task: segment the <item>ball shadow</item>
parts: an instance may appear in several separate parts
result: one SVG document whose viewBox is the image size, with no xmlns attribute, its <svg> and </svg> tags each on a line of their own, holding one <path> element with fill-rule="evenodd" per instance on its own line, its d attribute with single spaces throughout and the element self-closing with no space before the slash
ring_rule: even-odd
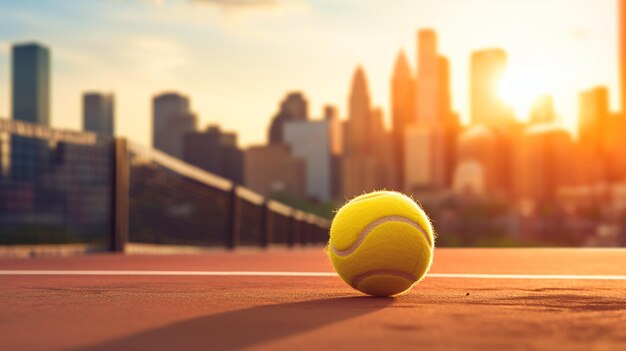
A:
<svg viewBox="0 0 626 351">
<path fill-rule="evenodd" d="M 369 314 L 393 304 L 394 298 L 379 298 L 359 296 L 321 299 L 292 303 L 267 305 L 220 313 L 187 320 L 117 339 L 79 349 L 85 351 L 112 350 L 157 350 L 161 349 L 196 350 L 233 350 L 302 333 L 345 320 Z"/>
</svg>

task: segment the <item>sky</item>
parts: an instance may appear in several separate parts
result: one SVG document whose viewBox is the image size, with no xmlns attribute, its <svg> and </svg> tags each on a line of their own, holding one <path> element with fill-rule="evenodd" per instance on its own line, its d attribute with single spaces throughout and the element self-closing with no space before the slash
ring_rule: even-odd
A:
<svg viewBox="0 0 626 351">
<path fill-rule="evenodd" d="M 602 84 L 611 90 L 612 108 L 618 109 L 618 75 L 617 0 L 393 0 L 19 0 L 0 0 L 0 117 L 8 117 L 10 109 L 10 50 L 13 43 L 36 41 L 50 47 L 52 55 L 52 126 L 58 128 L 81 129 L 81 95 L 87 91 L 115 92 L 117 133 L 143 145 L 150 145 L 152 96 L 162 92 L 177 91 L 190 97 L 193 111 L 198 114 L 200 127 L 216 124 L 239 133 L 240 142 L 243 146 L 265 142 L 269 122 L 282 98 L 290 91 L 302 91 L 308 99 L 312 117 L 321 116 L 324 103 L 336 105 L 344 119 L 352 74 L 359 64 L 366 70 L 373 102 L 384 109 L 388 124 L 390 81 L 394 61 L 400 50 L 405 50 L 415 71 L 415 39 L 418 28 L 432 28 L 438 32 L 439 51 L 450 59 L 453 107 L 467 123 L 469 104 L 469 57 L 474 50 L 497 47 L 508 51 L 511 73 L 524 93 L 513 103 L 521 119 L 525 119 L 530 97 L 543 92 L 553 94 L 561 125 L 571 130 L 575 128 L 579 92 Z"/>
</svg>

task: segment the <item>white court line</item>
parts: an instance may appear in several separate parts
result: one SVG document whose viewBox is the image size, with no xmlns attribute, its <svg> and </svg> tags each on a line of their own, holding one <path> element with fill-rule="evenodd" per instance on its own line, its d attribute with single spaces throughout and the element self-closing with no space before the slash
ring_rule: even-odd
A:
<svg viewBox="0 0 626 351">
<path fill-rule="evenodd" d="M 433 273 L 426 276 L 426 278 L 439 278 L 472 279 L 517 279 L 540 280 L 621 280 L 626 281 L 626 275 L 542 275 L 520 274 L 442 274 L 437 274 Z"/>
<path fill-rule="evenodd" d="M 283 272 L 279 271 L 275 272 L 269 271 L 176 271 L 120 270 L 0 270 L 0 276 L 255 276 L 278 277 L 334 277 L 338 275 L 333 272 Z M 543 275 L 521 274 L 473 274 L 439 273 L 428 274 L 426 278 L 480 279 L 505 279 L 552 280 L 611 280 L 626 281 L 626 275 Z"/>
</svg>

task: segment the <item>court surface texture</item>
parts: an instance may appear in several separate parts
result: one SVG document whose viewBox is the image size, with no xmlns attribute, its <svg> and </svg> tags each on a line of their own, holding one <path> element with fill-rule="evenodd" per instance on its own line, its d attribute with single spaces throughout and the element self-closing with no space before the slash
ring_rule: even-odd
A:
<svg viewBox="0 0 626 351">
<path fill-rule="evenodd" d="M 367 297 L 352 289 L 336 276 L 322 247 L 289 249 L 218 251 L 193 255 L 144 255 L 98 254 L 69 257 L 44 257 L 24 259 L 0 259 L 0 350 L 7 350 L 418 350 L 626 350 L 626 250 L 614 249 L 436 249 L 434 263 L 429 275 L 408 294 L 394 298 Z"/>
</svg>

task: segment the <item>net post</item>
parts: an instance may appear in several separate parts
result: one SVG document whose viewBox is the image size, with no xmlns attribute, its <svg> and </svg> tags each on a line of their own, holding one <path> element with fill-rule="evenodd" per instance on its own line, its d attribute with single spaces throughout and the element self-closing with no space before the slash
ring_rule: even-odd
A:
<svg viewBox="0 0 626 351">
<path fill-rule="evenodd" d="M 302 229 L 301 220 L 302 216 L 300 211 L 293 209 L 290 218 L 289 228 L 289 232 L 288 247 L 292 247 L 299 243 L 301 234 L 301 227 Z"/>
<path fill-rule="evenodd" d="M 328 227 L 328 223 L 326 220 L 322 220 L 318 225 L 318 230 L 319 234 L 320 242 L 324 244 L 327 244 L 330 238 L 330 232 L 329 234 L 330 228 Z"/>
<path fill-rule="evenodd" d="M 293 247 L 295 243 L 295 235 L 296 227 L 295 210 L 293 209 L 289 212 L 291 212 L 287 218 L 288 218 L 287 235 L 287 246 L 289 247 Z"/>
<path fill-rule="evenodd" d="M 262 247 L 267 248 L 271 244 L 272 238 L 273 225 L 272 218 L 272 211 L 269 205 L 269 200 L 264 200 L 262 207 L 262 224 L 261 222 L 262 230 Z"/>
<path fill-rule="evenodd" d="M 237 185 L 233 184 L 232 188 L 229 194 L 230 207 L 229 214 L 229 225 L 227 235 L 227 247 L 232 250 L 238 246 L 240 237 L 241 210 L 241 205 L 239 197 L 237 191 Z"/>
<path fill-rule="evenodd" d="M 315 222 L 314 224 L 315 219 L 315 215 L 310 215 L 307 221 L 307 244 L 314 244 L 315 242 Z"/>
<path fill-rule="evenodd" d="M 324 243 L 323 236 L 323 230 L 319 219 L 317 218 L 316 217 L 316 222 L 314 225 L 314 243 L 319 244 Z"/>
<path fill-rule="evenodd" d="M 311 222 L 309 224 L 310 228 L 309 243 L 311 244 L 315 244 L 318 242 L 317 235 L 317 216 L 313 215 L 311 218 Z"/>
<path fill-rule="evenodd" d="M 306 244 L 309 245 L 314 243 L 315 227 L 314 221 L 314 217 L 313 215 L 309 215 L 309 217 L 307 221 L 307 227 Z"/>
<path fill-rule="evenodd" d="M 111 224 L 112 232 L 110 246 L 111 251 L 116 252 L 123 252 L 129 236 L 129 170 L 128 146 L 126 138 L 115 138 L 113 141 L 113 160 L 112 164 L 113 168 L 112 183 L 112 199 L 111 197 L 112 212 Z"/>
<path fill-rule="evenodd" d="M 311 224 L 311 233 L 312 231 L 311 238 L 311 242 L 314 244 L 320 243 L 321 241 L 320 229 L 319 224 L 319 217 L 315 216 L 313 216 Z"/>
<path fill-rule="evenodd" d="M 308 240 L 309 234 L 309 214 L 305 213 L 300 220 L 300 245 L 304 246 L 308 244 L 309 238 Z"/>
</svg>

